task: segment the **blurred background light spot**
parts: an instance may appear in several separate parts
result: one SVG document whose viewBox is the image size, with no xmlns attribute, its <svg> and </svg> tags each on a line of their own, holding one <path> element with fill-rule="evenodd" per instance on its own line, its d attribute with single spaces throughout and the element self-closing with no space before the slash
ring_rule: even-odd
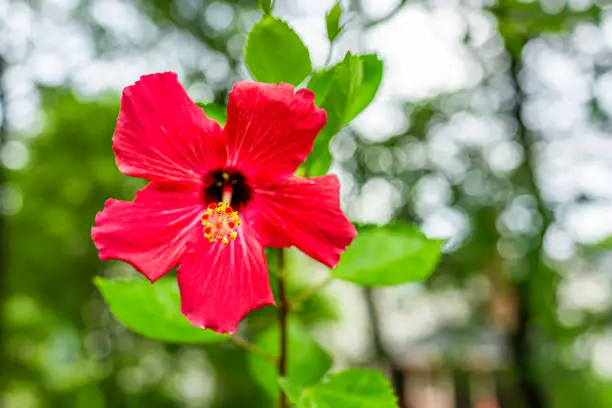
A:
<svg viewBox="0 0 612 408">
<path fill-rule="evenodd" d="M 377 19 L 387 15 L 394 9 L 395 9 L 400 2 L 400 0 L 364 0 L 361 5 L 369 18 L 373 19 Z"/>
<path fill-rule="evenodd" d="M 523 162 L 523 151 L 521 147 L 518 143 L 511 141 L 506 142 L 500 142 L 487 149 L 486 154 L 486 158 L 489 165 L 496 174 L 501 175 L 509 172 L 517 168 Z"/>
<path fill-rule="evenodd" d="M 181 352 L 177 362 L 178 366 L 166 377 L 168 389 L 174 397 L 179 399 L 183 406 L 190 408 L 194 408 L 208 405 L 213 396 L 213 392 L 215 385 L 215 379 L 208 362 L 203 354 L 194 349 L 185 348 Z"/>
<path fill-rule="evenodd" d="M 23 142 L 19 141 L 8 141 L 4 146 L 0 154 L 0 157 L 4 166 L 10 169 L 15 170 L 21 169 L 25 167 L 28 161 L 29 157 L 29 153 L 27 148 Z"/>
<path fill-rule="evenodd" d="M 8 389 L 3 396 L 3 408 L 37 408 L 43 406 L 36 390 L 37 387 L 33 384 L 22 382 L 17 383 L 9 383 Z"/>
<path fill-rule="evenodd" d="M 102 330 L 97 330 L 87 334 L 84 339 L 84 344 L 86 349 L 91 356 L 97 358 L 103 358 L 107 357 L 110 353 L 112 349 L 112 345 L 110 336 L 106 331 Z"/>
<path fill-rule="evenodd" d="M 359 198 L 350 206 L 349 211 L 353 220 L 366 223 L 384 224 L 390 221 L 393 215 L 395 208 L 399 203 L 400 199 L 400 192 L 396 190 L 390 182 L 383 178 L 372 178 L 363 185 Z"/>
<path fill-rule="evenodd" d="M 606 310 L 612 303 L 612 291 L 610 279 L 604 275 L 593 273 L 574 273 L 563 280 L 558 290 L 559 303 L 562 308 L 572 310 L 578 310 L 594 312 L 600 312 Z"/>
<path fill-rule="evenodd" d="M 218 55 L 210 61 L 208 63 L 205 69 L 206 78 L 210 81 L 214 83 L 219 83 L 224 81 L 229 75 L 230 69 L 227 59 L 224 55 Z"/>
<path fill-rule="evenodd" d="M 355 153 L 357 146 L 353 137 L 347 132 L 341 132 L 333 141 L 330 149 L 335 160 L 345 161 L 353 157 Z"/>
<path fill-rule="evenodd" d="M 228 29 L 233 24 L 235 15 L 234 8 L 230 4 L 223 2 L 213 2 L 208 5 L 205 11 L 206 21 L 209 26 L 218 31 L 223 31 Z"/>
<path fill-rule="evenodd" d="M 543 247 L 548 257 L 556 261 L 565 261 L 570 259 L 576 252 L 576 246 L 570 234 L 558 226 L 553 225 L 548 229 L 544 238 Z"/>
<path fill-rule="evenodd" d="M 428 11 L 424 6 L 416 4 L 405 7 L 383 26 L 375 27 L 367 37 L 367 48 L 376 50 L 386 62 L 385 76 L 380 94 L 411 99 L 425 98 L 440 92 L 455 90 L 473 85 L 480 81 L 482 74 L 478 65 L 465 49 L 462 39 L 465 24 L 455 13 L 443 11 L 437 13 Z M 396 38 L 401 38 L 402 52 L 397 52 Z"/>
<path fill-rule="evenodd" d="M 612 335 L 608 334 L 596 340 L 593 346 L 591 361 L 592 367 L 596 374 L 602 378 L 608 380 L 612 379 Z"/>
<path fill-rule="evenodd" d="M 612 217 L 609 216 L 612 214 L 612 204 L 608 203 L 592 203 L 573 206 L 567 209 L 564 219 L 564 224 L 578 241 L 584 243 L 596 243 L 607 237 L 612 235 Z"/>
<path fill-rule="evenodd" d="M 380 142 L 387 140 L 391 137 L 400 133 L 407 127 L 407 118 L 400 106 L 390 100 L 377 97 L 351 124 L 365 140 Z M 383 76 L 383 84 L 387 80 Z"/>
<path fill-rule="evenodd" d="M 446 251 L 451 251 L 459 246 L 462 241 L 469 233 L 469 225 L 467 216 L 457 209 L 451 208 L 439 208 L 424 217 L 422 229 L 425 234 L 432 238 L 446 239 L 445 248 Z"/>
<path fill-rule="evenodd" d="M 0 186 L 0 212 L 3 214 L 8 216 L 17 214 L 21 210 L 23 202 L 23 197 L 21 192 L 17 186 L 12 184 L 5 184 Z"/>
<path fill-rule="evenodd" d="M 198 82 L 191 85 L 188 89 L 188 93 L 193 100 L 199 102 L 203 102 L 205 103 L 214 100 L 214 92 L 208 84 L 204 82 Z"/>
<path fill-rule="evenodd" d="M 439 174 L 431 174 L 420 179 L 415 187 L 416 201 L 416 208 L 419 214 L 423 216 L 429 212 L 440 207 L 445 207 L 451 198 L 451 194 L 450 185 L 445 177 Z"/>
<path fill-rule="evenodd" d="M 197 15 L 200 8 L 201 2 L 198 0 L 177 0 L 172 3 L 173 8 L 183 20 L 193 20 Z"/>
</svg>

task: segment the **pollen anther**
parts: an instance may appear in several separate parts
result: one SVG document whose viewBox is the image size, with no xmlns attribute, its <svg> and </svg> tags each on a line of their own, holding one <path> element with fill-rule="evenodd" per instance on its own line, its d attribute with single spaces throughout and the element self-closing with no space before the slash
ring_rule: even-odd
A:
<svg viewBox="0 0 612 408">
<path fill-rule="evenodd" d="M 224 244 L 228 244 L 231 240 L 235 240 L 237 236 L 236 230 L 240 225 L 240 219 L 237 211 L 235 211 L 227 204 L 223 202 L 219 202 L 218 204 L 210 203 L 206 211 L 202 214 L 201 219 L 204 231 L 204 235 L 211 243 L 220 240 Z"/>
</svg>

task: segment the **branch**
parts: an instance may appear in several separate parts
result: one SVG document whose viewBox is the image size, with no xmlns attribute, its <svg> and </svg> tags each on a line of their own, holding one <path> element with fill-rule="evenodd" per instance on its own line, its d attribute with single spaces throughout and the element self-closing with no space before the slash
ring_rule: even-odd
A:
<svg viewBox="0 0 612 408">
<path fill-rule="evenodd" d="M 524 150 L 525 161 L 515 172 L 515 184 L 527 189 L 536 202 L 537 211 L 543 220 L 538 229 L 538 243 L 524 257 L 525 277 L 514 285 L 517 295 L 517 326 L 515 331 L 509 339 L 517 373 L 518 386 L 523 396 L 526 408 L 544 408 L 548 406 L 544 389 L 533 369 L 531 360 L 534 356 L 533 346 L 530 345 L 530 339 L 533 335 L 533 320 L 536 313 L 533 309 L 531 298 L 535 289 L 534 280 L 538 276 L 545 272 L 541 267 L 542 245 L 544 236 L 552 221 L 552 215 L 543 198 L 536 180 L 536 167 L 534 160 L 533 141 L 521 115 L 521 109 L 524 103 L 525 97 L 519 81 L 519 75 L 521 70 L 520 53 L 510 52 L 510 78 L 516 94 L 516 101 L 511 113 L 518 125 L 517 138 Z M 518 50 L 522 50 L 528 38 L 522 37 Z"/>
<path fill-rule="evenodd" d="M 408 2 L 407 0 L 401 0 L 395 8 L 390 12 L 386 15 L 380 18 L 372 20 L 366 23 L 364 26 L 365 29 L 369 29 L 386 22 L 394 17 Z"/>
<path fill-rule="evenodd" d="M 313 296 L 320 290 L 328 286 L 332 282 L 333 278 L 331 272 L 324 280 L 317 284 L 305 290 L 299 294 L 291 301 L 290 305 L 291 309 L 299 309 L 304 302 L 309 299 Z"/>
<path fill-rule="evenodd" d="M 364 293 L 367 312 L 372 328 L 374 346 L 377 360 L 387 363 L 390 367 L 394 391 L 398 399 L 398 406 L 403 408 L 407 406 L 405 399 L 404 373 L 401 368 L 397 367 L 393 357 L 386 351 L 381 334 L 380 317 L 378 314 L 374 301 L 372 288 L 365 288 L 363 293 Z"/>
<path fill-rule="evenodd" d="M 286 294 L 285 279 L 286 277 L 284 259 L 284 250 L 279 248 L 278 271 L 279 293 L 279 306 L 278 313 L 280 332 L 280 354 L 278 362 L 278 367 L 279 377 L 283 377 L 286 376 L 287 368 L 287 344 L 288 332 L 287 321 L 289 309 L 289 304 Z M 287 408 L 288 406 L 287 398 L 282 388 L 280 391 L 280 408 Z"/>
<path fill-rule="evenodd" d="M 252 352 L 266 359 L 275 365 L 278 364 L 278 360 L 273 356 L 269 354 L 264 350 L 254 344 L 249 342 L 241 337 L 231 336 L 230 341 L 234 344 L 243 348 L 248 351 Z"/>
</svg>

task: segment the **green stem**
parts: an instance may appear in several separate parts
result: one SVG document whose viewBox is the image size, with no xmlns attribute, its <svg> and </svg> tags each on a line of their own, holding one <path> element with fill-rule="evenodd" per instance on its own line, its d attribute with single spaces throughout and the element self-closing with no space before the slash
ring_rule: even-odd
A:
<svg viewBox="0 0 612 408">
<path fill-rule="evenodd" d="M 326 287 L 332 282 L 333 278 L 331 272 L 324 280 L 317 284 L 305 290 L 299 294 L 291 301 L 290 305 L 293 310 L 297 309 L 307 300 L 313 296 L 319 291 Z"/>
<path fill-rule="evenodd" d="M 233 336 L 229 338 L 231 342 L 236 345 L 243 348 L 248 351 L 258 355 L 268 360 L 273 364 L 278 364 L 278 360 L 273 356 L 268 353 L 256 345 L 240 337 Z"/>
<path fill-rule="evenodd" d="M 286 294 L 285 277 L 286 279 L 285 269 L 284 250 L 279 248 L 278 269 L 279 293 L 279 302 L 278 313 L 280 332 L 280 354 L 278 362 L 278 369 L 279 377 L 285 377 L 287 372 L 287 346 L 288 332 L 287 321 L 289 310 L 289 304 Z M 280 408 L 288 408 L 288 404 L 287 397 L 281 388 L 280 393 Z"/>
<path fill-rule="evenodd" d="M 331 58 L 332 60 L 334 46 L 335 42 L 333 40 L 330 44 L 328 52 L 324 65 L 324 69 L 329 67 L 330 62 L 331 64 Z"/>
<path fill-rule="evenodd" d="M 367 22 L 364 26 L 365 29 L 370 29 L 378 25 L 386 22 L 393 18 L 408 2 L 408 0 L 401 0 L 394 9 L 384 16 L 380 18 Z"/>
</svg>

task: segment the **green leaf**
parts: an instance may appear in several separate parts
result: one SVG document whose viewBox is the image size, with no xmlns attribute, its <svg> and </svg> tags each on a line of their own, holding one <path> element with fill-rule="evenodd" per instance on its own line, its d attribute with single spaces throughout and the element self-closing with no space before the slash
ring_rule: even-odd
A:
<svg viewBox="0 0 612 408">
<path fill-rule="evenodd" d="M 340 26 L 340 22 L 342 15 L 342 10 L 341 5 L 339 0 L 338 0 L 330 11 L 326 15 L 326 21 L 327 35 L 330 42 L 334 41 L 342 31 L 343 27 Z"/>
<path fill-rule="evenodd" d="M 174 343 L 208 343 L 222 341 L 227 339 L 228 335 L 221 335 L 209 330 L 205 330 L 192 325 L 180 312 L 180 299 L 176 280 L 171 278 L 161 278 L 153 284 L 144 279 L 122 280 L 110 280 L 96 276 L 94 282 L 117 320 L 132 330 L 146 337 L 162 341 Z"/>
<path fill-rule="evenodd" d="M 339 264 L 332 272 L 334 277 L 352 282 L 364 286 L 388 286 L 423 280 L 433 272 L 439 260 L 443 241 L 428 238 L 414 226 L 399 223 L 380 227 L 368 227 L 361 230 L 356 238 L 343 255 Z"/>
<path fill-rule="evenodd" d="M 355 92 L 355 88 L 361 80 L 363 66 L 361 60 L 348 52 L 343 61 L 330 69 L 330 73 L 322 73 L 314 76 L 308 86 L 313 92 L 326 95 L 319 105 L 327 111 L 327 124 L 315 140 L 312 153 L 308 157 L 304 165 L 308 176 L 316 176 L 326 174 L 331 164 L 331 155 L 329 151 L 329 146 L 333 138 L 340 130 L 344 126 L 350 104 Z"/>
<path fill-rule="evenodd" d="M 278 83 L 283 82 L 295 85 L 299 84 L 312 72 L 312 67 L 309 52 L 298 35 L 284 21 L 265 15 L 252 29 L 248 36 L 245 49 L 245 58 L 247 67 L 252 76 L 258 81 L 270 83 Z"/>
<path fill-rule="evenodd" d="M 288 342 L 287 346 L 288 354 L 287 365 L 288 377 L 293 383 L 301 386 L 315 383 L 328 371 L 332 364 L 332 357 L 314 341 L 304 327 L 295 319 L 290 319 L 288 326 Z M 278 394 L 277 376 L 277 368 L 267 360 L 258 355 L 251 353 L 249 357 L 249 365 L 253 376 L 269 394 L 276 398 Z M 280 335 L 278 325 L 274 325 L 262 332 L 256 339 L 255 344 L 273 356 L 278 356 Z"/>
<path fill-rule="evenodd" d="M 397 408 L 397 399 L 389 381 L 382 373 L 372 370 L 353 369 L 344 371 L 327 377 L 322 381 L 314 386 L 308 387 L 302 387 L 287 378 L 278 379 L 279 385 L 286 393 L 292 403 L 296 404 L 297 408 Z"/>
<path fill-rule="evenodd" d="M 340 110 L 334 114 L 342 118 L 341 122 L 344 126 L 351 121 L 369 105 L 375 97 L 382 79 L 383 69 L 383 64 L 376 54 L 351 55 L 349 52 L 343 61 L 329 69 L 317 72 L 312 77 L 307 87 L 315 93 L 315 103 L 320 107 L 324 107 L 325 101 L 330 93 L 338 90 L 333 88 L 335 83 L 340 82 L 340 85 L 348 85 L 347 81 L 343 78 L 343 75 L 354 75 L 354 80 L 352 94 L 353 98 L 347 98 L 346 102 L 346 106 L 336 106 Z"/>
<path fill-rule="evenodd" d="M 383 64 L 376 54 L 367 54 L 358 56 L 362 60 L 363 66 L 363 72 L 360 83 L 355 91 L 354 98 L 351 102 L 345 122 L 348 123 L 354 119 L 359 114 L 371 103 L 376 95 L 382 79 L 383 71 Z"/>
<path fill-rule="evenodd" d="M 206 116 L 218 122 L 222 126 L 224 126 L 227 118 L 227 113 L 225 108 L 213 102 L 207 103 L 197 102 L 196 104 L 204 110 Z"/>
<path fill-rule="evenodd" d="M 322 105 L 326 109 L 328 116 L 328 121 L 326 129 L 330 134 L 335 135 L 347 122 L 348 115 L 353 100 L 356 96 L 360 85 L 363 79 L 363 62 L 361 58 L 347 53 L 344 61 L 333 68 L 334 72 L 331 79 L 329 90 Z"/>
<path fill-rule="evenodd" d="M 334 75 L 334 68 L 317 72 L 312 76 L 308 84 L 308 88 L 315 93 L 315 103 L 318 107 L 322 107 L 323 103 L 327 97 L 332 79 Z"/>
<path fill-rule="evenodd" d="M 343 61 L 329 69 L 316 73 L 311 79 L 307 87 L 315 93 L 315 103 L 326 110 L 328 119 L 327 124 L 315 141 L 313 151 L 309 156 L 304 166 L 309 176 L 325 175 L 329 169 L 332 158 L 329 152 L 329 146 L 335 135 L 346 125 L 365 109 L 374 98 L 381 82 L 383 69 L 382 60 L 381 62 L 375 54 L 353 55 L 348 52 Z"/>
<path fill-rule="evenodd" d="M 264 14 L 270 15 L 271 14 L 274 7 L 275 0 L 259 0 L 259 6 Z"/>
<path fill-rule="evenodd" d="M 292 382 L 286 377 L 278 378 L 278 384 L 287 396 L 290 402 L 296 405 L 300 399 L 303 388 L 297 385 Z"/>
</svg>

